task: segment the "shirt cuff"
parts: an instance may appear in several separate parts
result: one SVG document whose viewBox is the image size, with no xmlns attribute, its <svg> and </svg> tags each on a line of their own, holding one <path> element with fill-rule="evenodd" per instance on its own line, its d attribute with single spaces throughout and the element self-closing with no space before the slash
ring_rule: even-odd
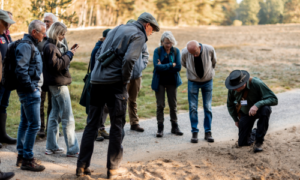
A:
<svg viewBox="0 0 300 180">
<path fill-rule="evenodd" d="M 65 55 L 69 56 L 69 57 L 71 61 L 74 55 L 71 51 L 69 51 L 65 53 L 67 54 Z"/>
</svg>

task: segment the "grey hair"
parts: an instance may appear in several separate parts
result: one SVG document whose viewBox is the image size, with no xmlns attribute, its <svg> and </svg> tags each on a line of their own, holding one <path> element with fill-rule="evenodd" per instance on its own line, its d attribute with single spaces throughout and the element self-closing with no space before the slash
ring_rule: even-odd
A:
<svg viewBox="0 0 300 180">
<path fill-rule="evenodd" d="M 57 22 L 58 20 L 56 16 L 52 13 L 44 13 L 44 18 L 49 16 L 50 17 L 52 18 L 53 23 Z"/>
<path fill-rule="evenodd" d="M 48 39 L 49 38 L 50 38 L 54 40 L 56 40 L 56 46 L 59 41 L 59 35 L 61 35 L 66 32 L 67 32 L 67 28 L 66 25 L 60 22 L 56 22 L 52 24 L 47 32 Z"/>
<path fill-rule="evenodd" d="M 31 35 L 33 30 L 36 29 L 34 30 L 41 31 L 41 26 L 44 26 L 46 29 L 46 27 L 45 23 L 44 23 L 39 20 L 33 20 L 29 25 L 28 29 L 28 33 Z"/>
<path fill-rule="evenodd" d="M 162 34 L 160 44 L 161 46 L 165 38 L 169 40 L 171 42 L 173 46 L 176 46 L 177 44 L 177 42 L 171 31 L 166 31 Z"/>
</svg>

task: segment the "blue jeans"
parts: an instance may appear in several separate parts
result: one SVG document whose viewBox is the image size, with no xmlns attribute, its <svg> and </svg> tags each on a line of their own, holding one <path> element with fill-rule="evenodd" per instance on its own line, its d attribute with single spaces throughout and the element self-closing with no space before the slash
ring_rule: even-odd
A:
<svg viewBox="0 0 300 180">
<path fill-rule="evenodd" d="M 0 113 L 6 113 L 6 108 L 8 107 L 9 103 L 9 99 L 11 92 L 11 91 L 5 89 L 1 83 L 0 84 Z"/>
<path fill-rule="evenodd" d="M 211 81 L 203 82 L 196 82 L 188 81 L 188 91 L 189 111 L 190 120 L 191 122 L 192 132 L 199 132 L 199 129 L 197 128 L 198 124 L 198 103 L 199 89 L 201 88 L 203 103 L 204 112 L 205 116 L 204 121 L 204 126 L 205 132 L 211 132 L 212 113 L 211 104 L 212 100 L 213 80 L 209 80 Z"/>
<path fill-rule="evenodd" d="M 69 91 L 67 86 L 49 86 L 49 89 L 52 96 L 52 109 L 49 116 L 49 120 L 47 130 L 47 136 L 46 149 L 53 150 L 57 150 L 59 147 L 57 143 L 59 135 L 59 124 L 58 120 L 60 116 L 61 119 L 64 137 L 67 148 L 67 155 L 71 155 L 75 154 L 79 152 L 79 147 L 77 138 L 75 132 L 75 122 L 72 110 L 70 95 Z"/>
<path fill-rule="evenodd" d="M 32 159 L 34 154 L 33 153 L 33 148 L 35 141 L 38 130 L 39 132 L 40 126 L 40 109 L 41 97 L 41 93 L 38 89 L 32 93 L 28 93 L 18 92 L 19 99 L 21 103 L 21 118 L 18 130 L 17 141 L 17 147 L 18 153 L 19 155 L 23 155 L 23 158 L 28 159 Z"/>
</svg>

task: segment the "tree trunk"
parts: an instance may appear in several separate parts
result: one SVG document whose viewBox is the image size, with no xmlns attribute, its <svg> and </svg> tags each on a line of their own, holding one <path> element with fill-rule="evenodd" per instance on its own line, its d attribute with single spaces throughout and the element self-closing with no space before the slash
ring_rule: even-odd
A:
<svg viewBox="0 0 300 180">
<path fill-rule="evenodd" d="M 86 24 L 87 12 L 88 6 L 86 3 L 85 5 L 83 17 L 83 26 L 84 28 Z"/>
<path fill-rule="evenodd" d="M 89 19 L 89 23 L 88 25 L 90 28 L 91 25 L 93 12 L 93 4 L 91 7 Z"/>
<path fill-rule="evenodd" d="M 101 24 L 101 16 L 100 5 L 97 5 L 96 8 L 97 9 L 96 16 L 96 22 L 97 26 L 100 26 Z"/>
</svg>

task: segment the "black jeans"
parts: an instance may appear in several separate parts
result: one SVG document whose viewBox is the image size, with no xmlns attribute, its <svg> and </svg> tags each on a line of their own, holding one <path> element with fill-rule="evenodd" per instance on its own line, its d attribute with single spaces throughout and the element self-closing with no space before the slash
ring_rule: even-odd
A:
<svg viewBox="0 0 300 180">
<path fill-rule="evenodd" d="M 238 142 L 239 146 L 249 146 L 249 138 L 250 138 L 253 126 L 257 118 L 258 120 L 257 124 L 256 137 L 256 142 L 261 143 L 263 143 L 264 139 L 265 134 L 266 135 L 269 125 L 269 119 L 272 112 L 271 107 L 269 106 L 264 106 L 258 109 L 256 116 L 249 116 L 248 114 L 240 113 L 242 114 L 241 118 L 239 122 L 239 137 Z"/>
<path fill-rule="evenodd" d="M 158 123 L 164 123 L 164 117 L 165 99 L 165 94 L 167 91 L 167 95 L 170 112 L 170 121 L 176 123 L 177 123 L 177 89 L 176 85 L 159 85 L 159 89 L 156 93 L 155 91 L 157 106 L 157 110 L 156 114 Z"/>
<path fill-rule="evenodd" d="M 107 169 L 118 169 L 123 156 L 123 150 L 122 143 L 124 136 L 124 127 L 125 123 L 127 102 L 128 96 L 127 92 L 126 87 L 121 81 L 120 83 L 110 84 L 92 84 L 91 93 L 90 107 L 89 112 L 87 119 L 87 124 L 84 131 L 82 138 L 79 157 L 78 156 L 77 167 L 81 168 L 85 168 L 89 167 L 92 155 L 94 148 L 94 142 L 97 136 L 98 129 L 100 125 L 105 104 L 107 105 L 109 112 L 111 124 L 109 140 L 108 152 L 107 159 Z"/>
</svg>

